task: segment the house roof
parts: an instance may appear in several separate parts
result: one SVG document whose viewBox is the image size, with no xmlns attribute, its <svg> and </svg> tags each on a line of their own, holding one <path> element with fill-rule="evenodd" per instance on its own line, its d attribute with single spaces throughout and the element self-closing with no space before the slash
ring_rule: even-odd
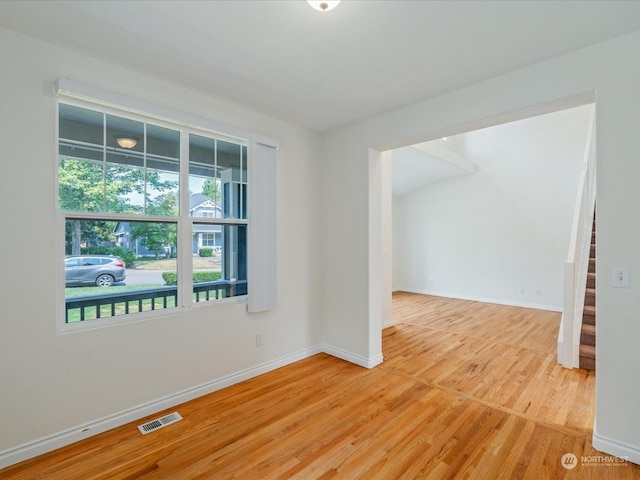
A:
<svg viewBox="0 0 640 480">
<path fill-rule="evenodd" d="M 189 200 L 189 207 L 190 211 L 208 202 L 211 202 L 215 208 L 221 208 L 214 200 L 207 196 L 200 193 L 196 194 L 191 194 Z"/>
<path fill-rule="evenodd" d="M 0 1 L 0 25 L 14 30 L 160 77 L 168 81 L 224 98 L 257 111 L 321 132 L 384 113 L 640 29 L 640 2 L 618 1 L 461 1 L 345 0 L 332 11 L 318 12 L 302 1 L 247 0 L 198 2 L 133 0 L 125 2 L 97 1 Z"/>
</svg>

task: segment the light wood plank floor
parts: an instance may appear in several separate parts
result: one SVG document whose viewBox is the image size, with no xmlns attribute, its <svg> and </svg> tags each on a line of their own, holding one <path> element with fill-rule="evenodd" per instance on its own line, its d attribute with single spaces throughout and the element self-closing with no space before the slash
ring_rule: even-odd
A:
<svg viewBox="0 0 640 480">
<path fill-rule="evenodd" d="M 179 410 L 184 420 L 142 437 L 133 423 L 0 471 L 0 479 L 306 479 L 511 479 L 640 479 L 640 467 L 629 463 L 608 466 L 600 465 L 591 444 L 595 374 L 582 370 L 564 370 L 555 363 L 555 344 L 560 314 L 532 310 L 403 293 L 394 294 L 394 325 L 383 332 L 384 364 L 369 370 L 320 354 L 166 411 Z M 578 456 L 575 469 L 564 469 L 560 459 L 568 452 Z M 591 464 L 581 463 L 582 457 L 593 457 Z"/>
</svg>

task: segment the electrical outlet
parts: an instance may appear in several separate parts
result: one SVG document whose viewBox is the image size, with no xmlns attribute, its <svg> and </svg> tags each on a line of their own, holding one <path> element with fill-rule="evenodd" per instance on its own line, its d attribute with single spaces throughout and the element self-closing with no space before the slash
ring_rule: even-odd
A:
<svg viewBox="0 0 640 480">
<path fill-rule="evenodd" d="M 630 272 L 628 268 L 613 268 L 613 288 L 630 288 Z"/>
<path fill-rule="evenodd" d="M 263 336 L 261 333 L 257 333 L 256 336 L 256 347 L 262 347 L 263 345 Z"/>
<path fill-rule="evenodd" d="M 519 292 L 520 292 L 521 295 L 524 295 L 525 294 L 525 290 L 524 288 L 520 288 Z"/>
<path fill-rule="evenodd" d="M 542 295 L 542 291 L 543 290 L 539 289 L 537 290 L 536 291 L 536 296 L 540 297 Z"/>
</svg>

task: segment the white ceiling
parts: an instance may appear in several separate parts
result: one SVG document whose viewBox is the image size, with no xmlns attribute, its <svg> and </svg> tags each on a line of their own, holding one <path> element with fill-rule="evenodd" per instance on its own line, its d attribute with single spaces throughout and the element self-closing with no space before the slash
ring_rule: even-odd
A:
<svg viewBox="0 0 640 480">
<path fill-rule="evenodd" d="M 392 150 L 392 193 L 394 197 L 401 197 L 426 186 L 443 180 L 463 175 L 469 175 L 477 172 L 477 165 L 470 159 L 462 156 L 454 150 L 459 149 L 464 143 L 464 133 L 447 139 L 441 139 Z"/>
<path fill-rule="evenodd" d="M 508 137 L 502 126 L 494 126 L 441 139 L 392 150 L 392 196 L 401 197 L 437 183 L 457 177 L 474 174 L 481 170 L 477 162 L 485 154 L 473 148 L 481 137 L 485 146 L 494 141 L 496 150 L 504 154 L 504 149 L 508 148 L 509 155 L 514 159 L 527 158 L 527 152 L 531 149 L 530 145 L 520 145 L 512 139 L 522 137 L 515 132 L 528 132 L 528 138 L 534 138 L 535 132 L 547 132 L 541 137 L 539 133 L 534 143 L 560 145 L 567 132 L 553 128 L 558 125 L 558 111 L 550 114 L 535 117 L 536 128 L 532 128 L 531 118 L 511 122 Z M 562 111 L 562 119 L 568 125 L 580 125 L 587 114 L 591 114 L 593 106 L 582 106 Z M 585 146 L 588 139 L 586 130 L 584 136 Z"/>
<path fill-rule="evenodd" d="M 430 155 L 411 146 L 393 150 L 391 187 L 393 197 L 400 197 L 421 189 L 431 184 L 454 177 L 471 174 L 457 166 Z"/>
<path fill-rule="evenodd" d="M 316 12 L 302 0 L 274 1 L 219 0 L 215 1 L 4 1 L 0 1 L 0 25 L 218 96 L 281 119 L 322 132 L 387 111 L 630 32 L 640 28 L 640 1 L 459 1 L 345 0 L 332 12 Z"/>
</svg>

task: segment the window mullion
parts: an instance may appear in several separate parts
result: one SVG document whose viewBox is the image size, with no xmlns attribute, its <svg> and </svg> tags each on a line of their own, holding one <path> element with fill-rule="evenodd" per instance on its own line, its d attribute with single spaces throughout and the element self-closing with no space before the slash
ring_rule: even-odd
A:
<svg viewBox="0 0 640 480">
<path fill-rule="evenodd" d="M 107 128 L 106 115 L 107 114 L 103 113 L 103 143 L 102 147 L 103 151 L 102 172 L 103 173 L 102 184 L 103 199 L 102 204 L 102 212 L 108 212 L 107 197 Z"/>
<path fill-rule="evenodd" d="M 182 130 L 180 137 L 180 196 L 178 229 L 179 233 L 178 238 L 178 263 L 177 267 L 178 275 L 178 292 L 179 304 L 185 307 L 191 306 L 193 302 L 193 267 L 191 259 L 192 257 L 192 235 L 193 223 L 189 215 L 189 132 Z"/>
<path fill-rule="evenodd" d="M 143 124 L 143 177 L 144 181 L 143 186 L 143 209 L 145 216 L 148 212 L 148 200 L 147 189 L 148 179 L 147 156 L 147 124 L 145 121 Z"/>
</svg>

